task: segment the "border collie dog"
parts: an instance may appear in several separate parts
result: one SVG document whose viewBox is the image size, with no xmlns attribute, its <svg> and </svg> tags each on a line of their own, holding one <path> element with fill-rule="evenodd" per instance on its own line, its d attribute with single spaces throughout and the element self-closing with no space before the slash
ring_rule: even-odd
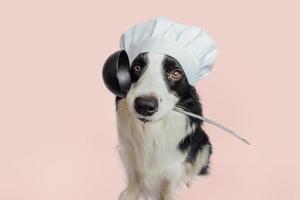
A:
<svg viewBox="0 0 300 200">
<path fill-rule="evenodd" d="M 132 85 L 126 97 L 122 98 L 116 97 L 117 123 L 119 142 L 119 149 L 121 158 L 126 170 L 128 181 L 128 187 L 119 195 L 119 200 L 136 200 L 140 197 L 162 200 L 174 200 L 176 197 L 176 189 L 183 183 L 189 186 L 193 180 L 197 175 L 204 175 L 208 173 L 209 160 L 212 152 L 212 148 L 208 136 L 201 127 L 203 121 L 172 111 L 176 107 L 202 116 L 202 110 L 199 98 L 194 87 L 189 84 L 182 68 L 178 61 L 174 58 L 170 56 L 162 54 L 145 52 L 138 55 L 131 64 L 131 69 Z"/>
</svg>

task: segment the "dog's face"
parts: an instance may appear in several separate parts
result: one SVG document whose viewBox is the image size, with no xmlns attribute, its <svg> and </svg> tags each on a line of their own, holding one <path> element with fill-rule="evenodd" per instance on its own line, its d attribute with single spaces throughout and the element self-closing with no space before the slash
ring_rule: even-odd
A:
<svg viewBox="0 0 300 200">
<path fill-rule="evenodd" d="M 126 97 L 128 103 L 129 111 L 140 120 L 144 122 L 154 122 L 164 117 L 169 112 L 183 99 L 190 94 L 190 91 L 193 87 L 189 84 L 182 68 L 176 59 L 167 55 L 155 53 L 142 53 L 135 58 L 131 65 L 131 69 L 132 85 Z"/>
</svg>

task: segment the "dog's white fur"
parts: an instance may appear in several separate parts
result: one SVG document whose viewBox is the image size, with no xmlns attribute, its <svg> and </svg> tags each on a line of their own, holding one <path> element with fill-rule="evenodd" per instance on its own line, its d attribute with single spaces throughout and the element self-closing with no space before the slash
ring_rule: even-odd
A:
<svg viewBox="0 0 300 200">
<path fill-rule="evenodd" d="M 172 111 L 178 100 L 176 96 L 168 91 L 167 87 L 162 75 L 162 66 L 163 55 L 151 53 L 148 57 L 149 62 L 147 70 L 137 83 L 133 84 L 126 98 L 121 99 L 118 104 L 117 115 L 117 124 L 120 146 L 120 155 L 126 170 L 128 179 L 128 187 L 120 195 L 119 200 L 135 200 L 142 196 L 162 200 L 171 200 L 175 199 L 176 188 L 183 182 L 189 185 L 199 171 L 207 161 L 209 156 L 209 148 L 205 148 L 199 153 L 195 162 L 192 166 L 190 163 L 185 162 L 186 154 L 179 151 L 177 146 L 182 139 L 188 134 L 192 132 L 194 128 L 189 125 L 188 119 L 185 115 Z M 146 118 L 151 122 L 144 123 L 137 118 L 141 117 L 134 110 L 133 103 L 135 98 L 144 95 L 154 95 L 159 101 L 159 110 L 152 116 Z"/>
</svg>

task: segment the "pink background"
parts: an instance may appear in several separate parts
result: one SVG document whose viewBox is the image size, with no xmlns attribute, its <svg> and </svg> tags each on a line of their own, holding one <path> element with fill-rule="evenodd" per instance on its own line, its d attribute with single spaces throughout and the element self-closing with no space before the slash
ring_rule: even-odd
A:
<svg viewBox="0 0 300 200">
<path fill-rule="evenodd" d="M 104 87 L 101 77 L 101 68 L 106 57 L 117 49 L 120 34 L 133 24 L 160 15 L 164 15 L 183 23 L 204 27 L 216 41 L 219 49 L 219 55 L 216 66 L 210 76 L 197 85 L 204 107 L 205 115 L 225 124 L 250 140 L 253 145 L 247 146 L 222 131 L 209 125 L 205 125 L 214 147 L 211 175 L 199 179 L 191 189 L 183 188 L 179 193 L 180 199 L 241 200 L 296 200 L 300 199 L 300 177 L 299 142 L 300 138 L 299 107 L 299 72 L 300 20 L 299 3 L 295 0 L 273 1 L 269 0 L 229 1 L 157 1 L 66 1 L 15 1 L 0 1 L 0 200 L 114 200 L 125 186 L 125 176 L 116 150 L 117 138 L 115 125 L 114 98 Z"/>
</svg>

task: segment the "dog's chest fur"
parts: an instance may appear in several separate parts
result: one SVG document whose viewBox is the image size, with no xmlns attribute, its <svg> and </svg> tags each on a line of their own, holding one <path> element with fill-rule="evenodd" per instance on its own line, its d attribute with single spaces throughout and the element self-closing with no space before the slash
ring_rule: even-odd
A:
<svg viewBox="0 0 300 200">
<path fill-rule="evenodd" d="M 183 138 L 191 131 L 187 122 L 187 118 L 182 114 L 171 111 L 168 115 L 157 122 L 153 123 L 144 123 L 129 114 L 126 100 L 122 99 L 118 104 L 117 113 L 117 123 L 120 142 L 120 151 L 121 157 L 130 176 L 130 173 L 137 173 L 140 180 L 148 188 L 157 186 L 164 176 L 176 176 L 180 174 L 183 169 L 181 164 L 185 162 L 186 154 L 182 152 L 178 149 L 178 145 Z"/>
</svg>

